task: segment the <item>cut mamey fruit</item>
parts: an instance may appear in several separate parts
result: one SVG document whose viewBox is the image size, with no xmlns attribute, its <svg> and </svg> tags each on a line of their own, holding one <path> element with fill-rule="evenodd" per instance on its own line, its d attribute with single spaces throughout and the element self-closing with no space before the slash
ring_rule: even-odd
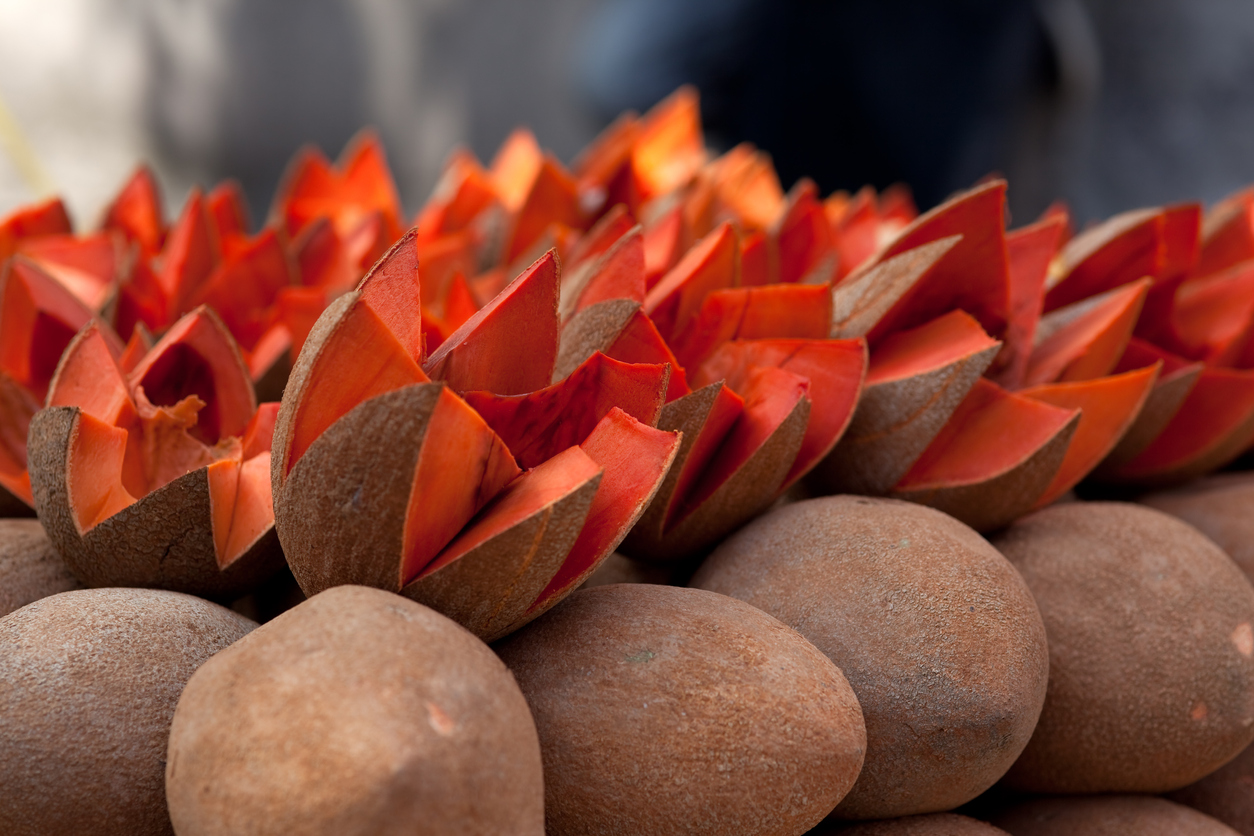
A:
<svg viewBox="0 0 1254 836">
<path fill-rule="evenodd" d="M 429 357 L 423 357 L 416 235 L 410 233 L 389 252 L 355 290 L 331 305 L 314 327 L 292 374 L 275 428 L 272 474 L 278 532 L 294 575 L 309 595 L 335 585 L 354 583 L 399 592 L 447 614 L 483 638 L 503 636 L 558 602 L 602 562 L 629 530 L 660 485 L 680 443 L 679 434 L 653 429 L 668 385 L 666 365 L 634 365 L 597 355 L 549 386 L 557 351 L 559 274 L 555 254 L 545 255 L 473 316 Z"/>
<path fill-rule="evenodd" d="M 104 325 L 90 324 L 78 334 L 65 352 L 49 390 L 47 405 L 31 422 L 31 477 L 35 506 L 55 546 L 75 575 L 90 586 L 148 586 L 224 598 L 248 591 L 279 568 L 282 558 L 274 528 L 269 481 L 270 437 L 278 404 L 256 405 L 240 353 L 220 320 L 202 307 L 180 320 L 131 370 L 122 368 Z"/>
</svg>

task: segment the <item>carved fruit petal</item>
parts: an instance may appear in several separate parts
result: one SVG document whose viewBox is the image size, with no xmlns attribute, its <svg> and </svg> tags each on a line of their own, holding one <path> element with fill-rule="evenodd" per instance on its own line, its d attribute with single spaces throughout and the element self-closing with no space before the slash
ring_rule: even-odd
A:
<svg viewBox="0 0 1254 836">
<path fill-rule="evenodd" d="M 655 425 L 664 401 L 668 377 L 668 366 L 621 363 L 598 352 L 561 382 L 527 395 L 499 396 L 484 392 L 466 392 L 465 399 L 506 443 L 522 467 L 533 468 L 572 445 L 580 444 L 613 408 L 621 408 L 634 418 L 650 426 Z"/>
<path fill-rule="evenodd" d="M 1077 484 L 1106 457 L 1133 424 L 1155 384 L 1161 367 L 1161 363 L 1139 370 L 1093 380 L 1042 385 L 1023 390 L 1018 394 L 1067 409 L 1081 409 L 1080 419 L 1062 464 L 1050 485 L 1034 506 L 1038 508 L 1050 504 Z"/>
<path fill-rule="evenodd" d="M 677 453 L 681 439 L 679 433 L 656 430 L 639 422 L 619 409 L 613 409 L 598 425 L 591 435 L 581 444 L 581 448 L 603 471 L 601 481 L 582 530 L 558 572 L 532 604 L 527 613 L 530 618 L 537 617 L 579 586 L 620 543 L 647 508 L 661 484 Z"/>
<path fill-rule="evenodd" d="M 583 527 L 601 480 L 602 468 L 576 445 L 513 480 L 416 579 L 402 589 L 400 593 L 443 613 L 488 642 L 512 630 L 560 568 Z"/>
<path fill-rule="evenodd" d="M 557 311 L 559 279 L 556 255 L 551 249 L 452 334 L 428 359 L 423 369 L 432 379 L 445 381 L 456 391 L 488 391 L 504 395 L 524 394 L 547 386 L 551 380 L 558 349 L 558 320 Z"/>
</svg>

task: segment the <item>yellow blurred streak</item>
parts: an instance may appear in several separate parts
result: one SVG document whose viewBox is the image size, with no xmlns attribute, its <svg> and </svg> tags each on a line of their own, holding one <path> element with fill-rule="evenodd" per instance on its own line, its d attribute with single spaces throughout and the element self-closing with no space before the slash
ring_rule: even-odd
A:
<svg viewBox="0 0 1254 836">
<path fill-rule="evenodd" d="M 56 189 L 52 179 L 40 163 L 37 155 L 22 131 L 16 119 L 6 105 L 0 96 L 0 145 L 12 160 L 20 176 L 37 198 L 55 194 Z"/>
</svg>

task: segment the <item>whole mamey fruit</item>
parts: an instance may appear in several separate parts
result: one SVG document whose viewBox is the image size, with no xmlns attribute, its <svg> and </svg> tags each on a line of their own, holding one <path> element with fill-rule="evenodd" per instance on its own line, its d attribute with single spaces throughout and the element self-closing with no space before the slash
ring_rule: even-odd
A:
<svg viewBox="0 0 1254 836">
<path fill-rule="evenodd" d="M 1223 473 L 1206 477 L 1174 490 L 1155 493 L 1140 497 L 1139 502 L 1178 518 L 1195 527 L 1222 548 L 1250 578 L 1254 578 L 1254 514 L 1250 513 L 1254 497 L 1254 473 Z"/>
<path fill-rule="evenodd" d="M 1198 810 L 1221 821 L 1247 836 L 1254 834 L 1254 792 L 1250 791 L 1254 783 L 1254 746 L 1250 746 L 1227 764 L 1198 781 L 1170 794 L 1169 799 Z"/>
<path fill-rule="evenodd" d="M 865 752 L 865 732 L 857 701 L 840 671 L 795 632 L 760 611 L 732 599 L 703 591 L 644 584 L 619 584 L 580 590 L 544 617 L 497 646 L 497 651 L 515 674 L 536 718 L 544 757 L 546 833 L 551 834 L 725 834 L 786 836 L 804 833 L 824 817 L 853 784 Z"/>
<path fill-rule="evenodd" d="M 0 618 L 31 602 L 57 593 L 81 588 L 81 584 L 73 576 L 53 547 L 40 523 L 33 519 L 0 519 Z"/>
<path fill-rule="evenodd" d="M 1122 796 L 1072 797 L 1038 799 L 1016 806 L 996 817 L 994 823 L 1014 836 L 1130 836 L 1232 836 L 1237 833 L 1219 821 L 1187 807 L 1153 796 Z"/>
<path fill-rule="evenodd" d="M 798 502 L 760 518 L 723 543 L 696 573 L 691 585 L 731 595 L 762 609 L 797 629 L 842 669 L 856 693 L 866 719 L 868 746 L 866 762 L 855 786 L 835 812 L 843 818 L 883 818 L 947 810 L 974 798 L 998 780 L 1028 742 L 1043 702 L 1048 671 L 1044 627 L 1030 593 L 1011 565 L 972 529 L 939 511 L 896 500 L 838 496 Z"/>
<path fill-rule="evenodd" d="M 1233 561 L 1197 530 L 1166 514 L 1128 503 L 1087 502 L 1050 507 L 1021 520 L 993 541 L 1020 571 L 1040 606 L 1049 640 L 1051 674 L 1044 709 L 1031 741 L 1005 779 L 1010 787 L 1033 792 L 1163 792 L 1192 783 L 1237 755 L 1254 737 L 1254 589 Z"/>
<path fill-rule="evenodd" d="M 0 831 L 9 836 L 61 833 L 117 834 L 123 836 L 172 833 L 164 792 L 164 765 L 171 718 L 184 683 L 205 659 L 246 634 L 256 624 L 218 605 L 176 592 L 108 588 L 65 592 L 30 604 L 0 620 L 0 813 Z"/>
<path fill-rule="evenodd" d="M 166 782 L 171 817 L 179 834 L 390 834 L 426 832 L 453 835 L 543 833 L 543 790 L 539 742 L 525 701 L 504 665 L 474 636 L 440 614 L 389 592 L 343 585 L 318 594 L 258 629 L 253 638 L 215 657 L 185 688 L 171 727 Z"/>
</svg>

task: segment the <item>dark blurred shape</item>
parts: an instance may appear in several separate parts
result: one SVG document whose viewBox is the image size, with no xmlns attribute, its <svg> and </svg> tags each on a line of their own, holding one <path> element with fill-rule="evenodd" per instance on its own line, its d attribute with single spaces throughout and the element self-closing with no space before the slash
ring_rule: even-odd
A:
<svg viewBox="0 0 1254 836">
<path fill-rule="evenodd" d="M 586 54 L 586 90 L 605 116 L 627 108 L 643 109 L 680 83 L 696 83 L 703 96 L 703 117 L 712 135 L 727 145 L 747 140 L 770 152 L 786 187 L 803 175 L 812 177 L 823 191 L 909 182 L 921 206 L 932 206 L 960 184 L 964 186 L 996 166 L 1010 126 L 1013 105 L 1043 80 L 1048 53 L 1044 30 L 1030 0 L 880 0 L 876 2 L 807 2 L 803 0 L 744 0 L 673 3 L 666 0 L 614 0 L 606 5 L 592 31 Z"/>
<path fill-rule="evenodd" d="M 583 91 L 604 120 L 624 108 L 644 109 L 680 83 L 695 83 L 703 94 L 703 115 L 712 134 L 724 146 L 749 140 L 771 153 L 786 187 L 802 175 L 812 175 L 824 192 L 905 181 L 925 209 L 991 171 L 1007 175 L 1015 223 L 1030 221 L 1057 197 L 1068 201 L 1082 223 L 1133 207 L 1199 199 L 1212 202 L 1254 179 L 1254 10 L 1243 0 L 853 0 L 823 3 L 804 0 L 692 0 L 606 0 L 592 22 L 580 61 Z"/>
</svg>

